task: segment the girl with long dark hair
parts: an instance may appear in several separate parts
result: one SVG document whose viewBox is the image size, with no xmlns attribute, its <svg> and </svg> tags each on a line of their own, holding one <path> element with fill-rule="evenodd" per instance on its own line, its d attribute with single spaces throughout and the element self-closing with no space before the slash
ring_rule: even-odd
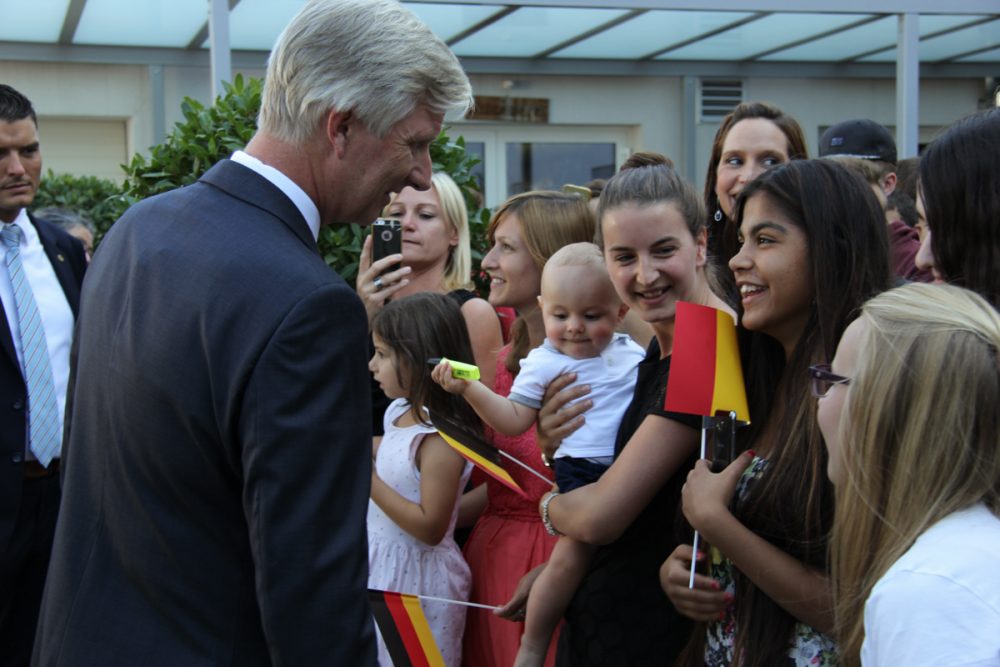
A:
<svg viewBox="0 0 1000 667">
<path fill-rule="evenodd" d="M 859 306 L 890 284 L 887 226 L 876 198 L 862 178 L 827 160 L 794 161 L 764 173 L 744 189 L 734 212 L 741 248 L 729 262 L 741 297 L 740 324 L 752 424 L 739 436 L 746 451 L 722 473 L 711 474 L 707 460 L 697 463 L 683 490 L 683 513 L 690 523 L 717 550 L 708 575 L 696 575 L 694 589 L 687 588 L 690 559 L 707 560 L 707 552 L 694 555 L 689 545 L 679 546 L 663 566 L 660 577 L 670 598 L 681 612 L 708 625 L 693 635 L 687 656 L 689 664 L 719 665 L 834 664 L 833 605 L 827 570 L 827 543 L 833 515 L 832 488 L 826 476 L 826 455 L 808 388 L 808 366 L 828 359 Z"/>
</svg>

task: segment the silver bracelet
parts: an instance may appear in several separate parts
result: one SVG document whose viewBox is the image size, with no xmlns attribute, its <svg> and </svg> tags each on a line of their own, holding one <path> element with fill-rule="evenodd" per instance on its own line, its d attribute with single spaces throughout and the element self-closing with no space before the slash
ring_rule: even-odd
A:
<svg viewBox="0 0 1000 667">
<path fill-rule="evenodd" d="M 556 529 L 551 522 L 549 515 L 549 505 L 553 498 L 561 494 L 557 491 L 550 491 L 541 504 L 541 515 L 543 526 L 548 534 L 554 536 L 563 536 L 563 534 Z"/>
</svg>

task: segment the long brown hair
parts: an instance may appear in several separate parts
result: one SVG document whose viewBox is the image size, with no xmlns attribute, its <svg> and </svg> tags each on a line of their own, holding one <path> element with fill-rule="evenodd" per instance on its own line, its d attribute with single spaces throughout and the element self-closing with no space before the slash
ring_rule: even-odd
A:
<svg viewBox="0 0 1000 667">
<path fill-rule="evenodd" d="M 578 195 L 552 191 L 529 191 L 511 197 L 494 210 L 487 231 L 488 242 L 491 247 L 495 244 L 496 229 L 507 215 L 515 215 L 520 224 L 520 231 L 524 244 L 540 273 L 547 259 L 560 248 L 571 243 L 594 241 L 595 221 L 593 213 L 586 202 Z M 526 323 L 520 315 L 511 326 L 512 348 L 505 361 L 506 368 L 515 375 L 519 372 L 521 359 L 525 358 L 531 347 Z"/>
<path fill-rule="evenodd" d="M 744 447 L 765 435 L 770 443 L 767 472 L 752 485 L 744 501 L 737 504 L 734 514 L 745 526 L 804 564 L 822 571 L 827 570 L 827 543 L 833 515 L 833 491 L 826 474 L 827 454 L 816 419 L 815 404 L 808 391 L 807 366 L 830 359 L 843 332 L 865 300 L 889 287 L 890 275 L 887 229 L 879 204 L 865 180 L 840 165 L 824 160 L 803 160 L 778 166 L 749 183 L 737 201 L 734 224 L 741 223 L 747 200 L 765 196 L 806 234 L 814 291 L 803 333 L 786 361 L 783 346 L 762 332 L 741 330 L 752 424 L 741 437 Z M 764 667 L 785 662 L 797 620 L 735 569 L 737 609 L 734 654 L 741 665 Z"/>
<path fill-rule="evenodd" d="M 937 268 L 948 282 L 973 290 L 987 298 L 996 308 L 1000 308 L 1000 149 L 1000 108 L 992 108 L 958 121 L 928 147 L 920 161 L 920 191 L 928 225 L 932 233 L 931 244 Z"/>
</svg>

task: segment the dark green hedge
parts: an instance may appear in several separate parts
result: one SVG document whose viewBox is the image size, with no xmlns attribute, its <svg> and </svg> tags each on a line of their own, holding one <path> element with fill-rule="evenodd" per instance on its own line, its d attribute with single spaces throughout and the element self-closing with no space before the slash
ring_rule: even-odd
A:
<svg viewBox="0 0 1000 667">
<path fill-rule="evenodd" d="M 262 80 L 237 76 L 231 84 L 225 84 L 225 91 L 210 108 L 191 98 L 185 98 L 181 106 L 184 120 L 177 123 L 165 141 L 151 148 L 148 156 L 136 154 L 128 165 L 122 165 L 125 175 L 123 187 L 107 179 L 48 174 L 41 185 L 34 207 L 59 206 L 87 214 L 95 222 L 97 242 L 129 205 L 144 198 L 195 182 L 214 163 L 246 145 L 256 129 L 256 118 L 260 105 Z M 446 171 L 464 191 L 469 211 L 473 252 L 474 276 L 479 280 L 479 262 L 485 249 L 485 228 L 490 212 L 479 206 L 475 193 L 480 188 L 470 171 L 479 159 L 466 154 L 462 137 L 453 140 L 443 131 L 430 148 L 435 171 Z M 357 225 L 324 226 L 319 237 L 319 249 L 326 262 L 352 285 L 355 280 L 364 231 Z"/>
<path fill-rule="evenodd" d="M 129 201 L 124 195 L 121 187 L 114 181 L 91 176 L 75 176 L 67 174 L 55 174 L 48 169 L 36 196 L 32 208 L 55 207 L 64 208 L 85 215 L 95 224 L 95 246 L 104 234 L 128 207 Z"/>
</svg>

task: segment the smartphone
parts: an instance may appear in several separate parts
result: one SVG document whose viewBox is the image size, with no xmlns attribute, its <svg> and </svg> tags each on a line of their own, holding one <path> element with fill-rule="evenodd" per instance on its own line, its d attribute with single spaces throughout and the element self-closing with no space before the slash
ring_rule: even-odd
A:
<svg viewBox="0 0 1000 667">
<path fill-rule="evenodd" d="M 386 256 L 401 253 L 402 233 L 400 220 L 388 218 L 379 218 L 372 224 L 372 234 L 373 238 L 372 253 L 373 262 Z M 401 264 L 397 263 L 388 268 L 383 274 L 400 268 Z"/>
<path fill-rule="evenodd" d="M 722 472 L 736 457 L 736 450 L 735 433 L 736 425 L 735 412 L 717 411 L 715 417 L 714 422 L 708 433 L 708 438 L 710 443 L 711 465 L 712 471 L 716 473 Z"/>
</svg>

